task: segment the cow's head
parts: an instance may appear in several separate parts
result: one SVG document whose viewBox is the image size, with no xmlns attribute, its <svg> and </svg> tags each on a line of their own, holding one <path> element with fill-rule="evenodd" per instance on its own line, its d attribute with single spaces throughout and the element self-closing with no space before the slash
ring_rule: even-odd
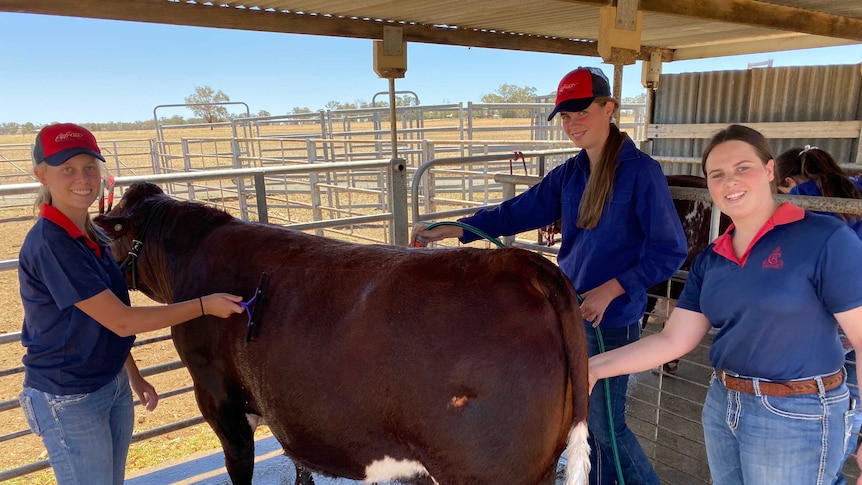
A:
<svg viewBox="0 0 862 485">
<path fill-rule="evenodd" d="M 154 277 L 153 264 L 162 260 L 157 251 L 145 251 L 148 242 L 153 246 L 162 244 L 158 239 L 158 228 L 152 227 L 154 209 L 170 199 L 157 185 L 146 182 L 139 182 L 130 186 L 121 199 L 111 211 L 95 218 L 94 222 L 102 228 L 111 240 L 111 251 L 125 273 L 127 283 L 131 289 L 139 289 L 152 299 L 162 302 L 170 302 L 171 294 L 162 279 Z"/>
</svg>

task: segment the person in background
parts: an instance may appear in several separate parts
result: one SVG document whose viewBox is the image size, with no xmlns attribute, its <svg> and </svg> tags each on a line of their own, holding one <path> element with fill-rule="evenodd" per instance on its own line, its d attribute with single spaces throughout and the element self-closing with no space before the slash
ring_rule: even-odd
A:
<svg viewBox="0 0 862 485">
<path fill-rule="evenodd" d="M 787 150 L 776 158 L 776 170 L 778 190 L 785 194 L 845 198 L 862 199 L 862 182 L 858 178 L 852 177 L 840 167 L 829 153 L 816 147 L 807 145 L 803 147 L 795 147 Z M 859 215 L 830 213 L 823 213 L 842 219 L 862 240 L 862 219 Z"/>
<path fill-rule="evenodd" d="M 566 74 L 559 83 L 554 108 L 547 120 L 559 113 L 563 130 L 580 150 L 577 155 L 549 172 L 540 182 L 515 198 L 460 220 L 493 236 L 510 235 L 547 226 L 560 219 L 562 238 L 557 262 L 583 298 L 580 308 L 586 329 L 590 356 L 599 353 L 599 327 L 605 349 L 617 348 L 640 339 L 640 321 L 646 306 L 646 289 L 668 278 L 681 266 L 687 254 L 685 237 L 660 165 L 656 161 L 637 149 L 634 144 L 611 120 L 619 104 L 611 95 L 608 82 L 601 70 L 581 67 Z M 659 478 L 637 439 L 626 424 L 625 415 L 628 375 L 621 375 L 608 380 L 608 393 L 596 392 L 591 395 L 589 422 L 591 453 L 590 484 L 616 484 L 618 475 L 612 440 L 616 439 L 621 473 L 627 485 L 659 485 Z M 479 238 L 472 233 L 463 231 L 460 227 L 444 225 L 428 229 L 424 222 L 414 226 L 411 241 L 427 242 L 456 237 L 464 244 Z M 612 410 L 613 432 L 609 424 L 608 400 Z"/>
<path fill-rule="evenodd" d="M 122 484 L 133 425 L 132 388 L 149 411 L 156 408 L 158 396 L 154 388 L 142 377 L 130 353 L 135 334 L 160 329 L 208 315 L 225 317 L 242 312 L 241 297 L 222 293 L 164 306 L 131 307 L 125 279 L 108 247 L 107 237 L 92 221 L 88 211 L 101 192 L 101 162 L 105 162 L 93 134 L 77 124 L 66 123 L 47 125 L 37 135 L 33 152 L 35 174 L 42 185 L 35 201 L 40 214 L 20 248 L 18 273 L 24 316 L 21 340 L 26 350 L 23 360 L 25 371 L 23 390 L 18 399 L 32 432 L 43 440 L 58 484 Z"/>
<path fill-rule="evenodd" d="M 803 147 L 796 147 L 788 149 L 776 158 L 776 171 L 779 191 L 792 195 L 822 196 L 855 199 L 862 199 L 862 182 L 846 173 L 835 161 L 829 153 L 814 146 L 807 145 Z M 847 382 L 855 412 L 853 422 L 854 437 L 848 442 L 847 457 L 854 452 L 859 453 L 856 436 L 862 427 L 862 415 L 859 411 L 859 403 L 860 395 L 858 386 L 856 366 L 856 353 L 843 331 L 839 333 L 845 352 L 845 366 L 847 373 Z M 862 239 L 862 218 L 858 215 L 820 212 L 841 219 Z M 835 485 L 843 485 L 847 481 L 842 477 Z"/>
<path fill-rule="evenodd" d="M 625 347 L 590 358 L 590 381 L 649 369 L 693 350 L 713 327 L 716 331 L 710 351 L 710 361 L 715 370 L 706 396 L 702 419 L 708 461 L 713 485 L 814 485 L 835 483 L 839 478 L 852 412 L 843 366 L 844 354 L 836 331 L 840 325 L 855 349 L 862 347 L 862 285 L 847 285 L 846 275 L 862 273 L 862 241 L 840 220 L 806 211 L 787 202 L 779 205 L 774 198 L 775 163 L 766 140 L 758 131 L 734 124 L 713 136 L 701 159 L 711 197 L 718 208 L 732 219 L 732 225 L 694 260 L 682 293 L 663 330 Z"/>
</svg>

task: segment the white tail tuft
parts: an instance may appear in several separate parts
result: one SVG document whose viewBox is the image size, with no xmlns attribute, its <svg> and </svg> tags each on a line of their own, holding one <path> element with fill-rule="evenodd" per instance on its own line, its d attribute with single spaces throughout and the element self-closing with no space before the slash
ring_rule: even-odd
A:
<svg viewBox="0 0 862 485">
<path fill-rule="evenodd" d="M 588 429 L 586 420 L 572 427 L 568 436 L 568 443 L 564 453 L 564 457 L 566 461 L 565 485 L 588 485 L 589 472 L 591 467 L 589 459 L 590 453 L 590 447 L 588 441 Z"/>
</svg>

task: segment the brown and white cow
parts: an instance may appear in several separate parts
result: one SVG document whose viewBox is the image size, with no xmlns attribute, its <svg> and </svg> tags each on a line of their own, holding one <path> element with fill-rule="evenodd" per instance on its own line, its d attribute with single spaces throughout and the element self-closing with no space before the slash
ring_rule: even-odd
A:
<svg viewBox="0 0 862 485">
<path fill-rule="evenodd" d="M 120 257 L 128 253 L 133 239 L 144 242 L 134 264 L 135 284 L 152 299 L 164 303 L 186 300 L 217 291 L 252 296 L 264 271 L 270 276 L 254 339 L 247 342 L 247 320 L 243 314 L 224 320 L 204 316 L 172 328 L 173 342 L 192 377 L 200 410 L 221 441 L 230 478 L 236 484 L 251 484 L 253 469 L 253 427 L 262 416 L 288 455 L 301 465 L 327 475 L 374 481 L 425 476 L 440 484 L 553 484 L 558 460 L 565 447 L 568 466 L 566 484 L 585 483 L 588 468 L 587 421 L 588 391 L 585 334 L 572 285 L 556 266 L 537 254 L 517 249 L 417 249 L 348 243 L 273 226 L 240 221 L 222 211 L 200 204 L 173 200 L 153 184 L 134 184 L 111 213 L 96 219 L 113 240 L 112 249 Z"/>
<path fill-rule="evenodd" d="M 711 243 L 712 239 L 710 232 L 713 206 L 711 202 L 674 199 L 674 206 L 682 224 L 688 247 L 688 254 L 680 270 L 688 271 L 695 257 L 703 251 Z M 649 315 L 654 309 L 657 303 L 656 295 L 674 300 L 678 299 L 683 287 L 683 282 L 673 279 L 660 283 L 649 289 L 647 307 L 643 320 L 644 326 Z M 670 175 L 666 177 L 669 187 L 707 188 L 707 182 L 704 177 L 692 175 Z M 720 220 L 719 230 L 722 231 L 730 225 L 730 219 L 722 213 Z"/>
</svg>

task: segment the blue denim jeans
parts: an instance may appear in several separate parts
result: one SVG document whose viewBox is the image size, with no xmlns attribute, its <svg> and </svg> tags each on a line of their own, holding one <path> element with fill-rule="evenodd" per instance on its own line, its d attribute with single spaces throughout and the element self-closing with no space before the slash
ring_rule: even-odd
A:
<svg viewBox="0 0 862 485">
<path fill-rule="evenodd" d="M 830 391 L 811 394 L 782 397 L 760 396 L 728 390 L 720 381 L 713 376 L 703 410 L 702 417 L 708 462 L 714 485 L 771 484 L 794 485 L 826 485 L 838 483 L 852 424 L 853 411 L 850 407 L 848 388 L 845 383 Z"/>
<path fill-rule="evenodd" d="M 859 433 L 862 426 L 862 412 L 860 412 L 860 396 L 857 377 L 856 355 L 855 351 L 850 351 L 845 356 L 845 368 L 847 372 L 847 384 L 852 402 L 855 407 L 855 412 L 852 419 L 851 428 L 851 433 Z M 854 434 L 849 437 L 845 451 L 845 456 L 844 461 L 850 458 L 851 454 L 855 453 L 858 439 L 856 435 Z M 835 485 L 845 485 L 849 482 L 842 475 L 835 483 Z M 843 463 L 841 468 L 843 469 Z"/>
<path fill-rule="evenodd" d="M 32 432 L 41 438 L 48 452 L 50 462 L 58 485 L 121 485 L 124 480 L 125 465 L 132 434 L 134 415 L 133 403 L 127 373 L 124 369 L 106 385 L 90 394 L 56 395 L 25 387 L 18 398 Z"/>
<path fill-rule="evenodd" d="M 622 474 L 626 485 L 657 485 L 661 482 L 652 465 L 632 431 L 628 427 L 625 420 L 625 411 L 629 375 L 624 375 L 608 379 L 610 394 L 611 412 Z M 590 485 L 608 485 L 618 483 L 608 418 L 608 406 L 604 380 L 599 380 L 590 397 L 589 420 L 589 434 L 591 449 L 591 462 Z M 605 352 L 638 340 L 640 336 L 641 328 L 638 321 L 626 327 L 616 328 L 600 328 Z M 593 356 L 599 353 L 598 341 L 595 329 L 589 323 L 585 323 L 589 355 Z"/>
</svg>

